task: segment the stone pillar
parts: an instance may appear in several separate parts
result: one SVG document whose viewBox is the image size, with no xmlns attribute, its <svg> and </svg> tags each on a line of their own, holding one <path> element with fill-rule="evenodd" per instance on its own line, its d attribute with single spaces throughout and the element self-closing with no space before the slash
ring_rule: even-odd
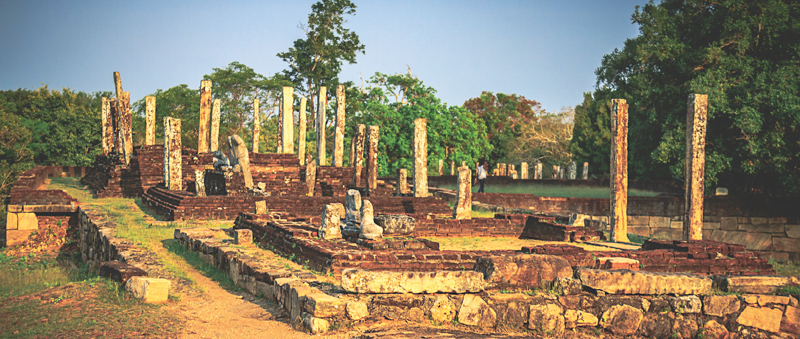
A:
<svg viewBox="0 0 800 339">
<path fill-rule="evenodd" d="M 553 165 L 552 168 L 552 178 L 554 179 L 558 179 L 558 177 L 559 167 L 557 165 Z"/>
<path fill-rule="evenodd" d="M 413 152 L 414 161 L 413 163 L 414 183 L 414 197 L 428 197 L 427 164 L 427 119 L 421 118 L 414 119 Z"/>
<path fill-rule="evenodd" d="M 523 179 L 529 179 L 529 170 L 527 162 L 522 162 L 520 168 L 520 178 Z"/>
<path fill-rule="evenodd" d="M 455 167 L 455 161 L 451 160 L 450 165 L 450 175 L 455 175 L 456 168 Z"/>
<path fill-rule="evenodd" d="M 281 131 L 282 149 L 281 153 L 286 154 L 293 154 L 294 143 L 293 126 L 293 87 L 283 87 L 283 95 L 281 111 Z"/>
<path fill-rule="evenodd" d="M 582 179 L 584 180 L 588 180 L 588 162 L 584 162 L 583 164 L 583 168 Z"/>
<path fill-rule="evenodd" d="M 164 177 L 165 187 L 170 190 L 183 190 L 182 182 L 181 131 L 181 120 L 170 117 L 164 117 L 164 138 L 165 136 L 164 145 L 165 154 L 164 161 Z"/>
<path fill-rule="evenodd" d="M 316 139 L 317 147 L 317 166 L 326 166 L 326 154 L 325 131 L 325 112 L 327 104 L 326 90 L 326 86 L 321 86 L 319 90 L 319 97 L 317 115 Z"/>
<path fill-rule="evenodd" d="M 611 226 L 611 240 L 617 242 L 629 242 L 627 235 L 627 193 L 628 179 L 627 160 L 628 154 L 627 145 L 628 123 L 628 106 L 625 99 L 613 99 L 611 112 L 612 126 L 610 170 L 611 212 L 610 220 Z"/>
<path fill-rule="evenodd" d="M 113 117 L 111 116 L 110 107 L 111 100 L 107 99 L 106 97 L 102 97 L 101 115 L 102 143 L 102 151 L 104 155 L 108 155 L 109 153 L 113 152 L 114 148 L 113 129 Z"/>
<path fill-rule="evenodd" d="M 260 100 L 256 98 L 253 101 L 253 127 L 252 150 L 253 153 L 259 153 L 260 135 L 261 126 L 260 111 Z"/>
<path fill-rule="evenodd" d="M 453 211 L 453 219 L 471 219 L 472 201 L 472 191 L 471 170 L 465 166 L 458 169 L 457 188 L 457 201 Z"/>
<path fill-rule="evenodd" d="M 357 136 L 354 135 L 351 139 L 351 144 L 349 158 L 349 163 L 350 167 L 354 167 L 355 149 L 355 147 Z"/>
<path fill-rule="evenodd" d="M 576 180 L 577 170 L 577 166 L 575 161 L 573 161 L 569 163 L 568 171 L 569 170 L 568 174 L 568 178 L 571 180 Z"/>
<path fill-rule="evenodd" d="M 354 173 L 353 174 L 353 185 L 356 187 L 360 187 L 361 185 L 362 163 L 363 161 L 364 145 L 366 129 L 366 126 L 362 124 L 358 124 L 357 127 L 355 139 L 354 154 L 354 160 L 350 160 L 353 162 Z"/>
<path fill-rule="evenodd" d="M 306 97 L 302 97 L 300 103 L 299 119 L 298 142 L 298 151 L 297 153 L 300 160 L 301 165 L 305 165 L 306 147 L 307 120 L 306 113 L 307 100 Z"/>
<path fill-rule="evenodd" d="M 443 159 L 439 159 L 438 166 L 438 175 L 441 176 L 443 175 Z"/>
<path fill-rule="evenodd" d="M 153 96 L 146 96 L 146 107 L 145 111 L 146 119 L 146 124 L 145 145 L 151 146 L 155 144 L 155 136 L 156 102 L 156 98 Z"/>
<path fill-rule="evenodd" d="M 367 187 L 369 190 L 373 190 L 377 188 L 377 159 L 378 153 L 379 131 L 379 126 L 368 126 L 367 129 Z"/>
<path fill-rule="evenodd" d="M 705 161 L 705 146 L 707 119 L 707 94 L 690 94 L 688 98 L 686 129 L 685 200 L 682 240 L 702 240 Z"/>
<path fill-rule="evenodd" d="M 345 212 L 345 218 L 346 222 L 344 228 L 344 233 L 346 233 L 350 236 L 354 236 L 360 233 L 361 217 L 362 200 L 359 190 L 351 190 L 346 191 Z"/>
<path fill-rule="evenodd" d="M 310 154 L 306 154 L 306 185 L 308 190 L 307 193 L 308 196 L 313 196 L 315 188 L 316 180 L 316 162 L 313 161 L 313 156 Z"/>
<path fill-rule="evenodd" d="M 559 179 L 565 179 L 565 168 L 559 165 Z"/>
<path fill-rule="evenodd" d="M 207 153 L 209 148 L 208 138 L 209 136 L 209 126 L 211 111 L 211 96 L 212 80 L 202 80 L 200 88 L 200 110 L 198 132 L 198 153 Z"/>
<path fill-rule="evenodd" d="M 132 117 L 130 96 L 130 92 L 121 92 L 121 99 L 117 101 L 119 102 L 118 110 L 120 118 L 120 138 L 123 151 L 124 163 L 128 165 L 133 152 L 132 125 Z"/>
<path fill-rule="evenodd" d="M 539 180 L 543 179 L 543 173 L 542 164 L 541 162 L 537 160 L 535 166 L 536 166 L 535 173 L 535 178 L 533 179 L 537 179 Z"/>
<path fill-rule="evenodd" d="M 318 233 L 319 238 L 329 240 L 342 238 L 341 222 L 341 218 L 345 217 L 345 207 L 339 203 L 328 204 L 323 205 L 323 210 L 321 224 Z"/>
<path fill-rule="evenodd" d="M 119 72 L 113 72 L 114 81 L 115 85 L 115 94 L 116 98 L 114 102 L 111 106 L 113 106 L 112 119 L 113 128 L 114 148 L 119 155 L 124 155 L 124 147 L 122 143 L 122 137 L 120 136 L 121 130 L 121 124 L 120 99 L 122 96 L 121 78 Z"/>
<path fill-rule="evenodd" d="M 209 151 L 212 152 L 219 150 L 219 136 L 220 114 L 220 107 L 221 103 L 220 99 L 214 99 L 212 112 L 211 119 L 210 144 L 210 148 Z"/>
<path fill-rule="evenodd" d="M 267 208 L 266 201 L 264 200 L 260 200 L 255 202 L 255 214 L 259 215 L 263 215 L 267 214 L 268 210 Z"/>
<path fill-rule="evenodd" d="M 229 136 L 228 138 L 229 151 L 237 161 L 244 178 L 245 187 L 251 190 L 254 186 L 249 162 L 249 155 L 247 147 L 243 139 L 237 135 Z"/>
<path fill-rule="evenodd" d="M 404 168 L 400 168 L 402 169 L 397 169 L 396 195 L 407 194 L 408 192 L 407 174 L 407 170 Z"/>
<path fill-rule="evenodd" d="M 283 97 L 279 98 L 278 109 L 278 113 L 276 117 L 276 123 L 277 127 L 276 134 L 276 146 L 275 153 L 281 154 L 283 149 L 282 128 L 283 124 L 282 123 L 282 119 L 281 112 L 283 104 Z"/>
<path fill-rule="evenodd" d="M 338 85 L 336 94 L 337 100 L 337 108 L 334 141 L 334 145 L 333 166 L 338 167 L 343 167 L 343 161 L 344 138 L 345 126 L 345 85 Z"/>
<path fill-rule="evenodd" d="M 195 170 L 195 182 L 196 196 L 201 197 L 205 197 L 206 195 L 204 180 L 205 170 Z"/>
<path fill-rule="evenodd" d="M 501 164 L 498 164 L 500 176 L 507 176 L 507 164 L 503 163 L 499 163 Z"/>
</svg>

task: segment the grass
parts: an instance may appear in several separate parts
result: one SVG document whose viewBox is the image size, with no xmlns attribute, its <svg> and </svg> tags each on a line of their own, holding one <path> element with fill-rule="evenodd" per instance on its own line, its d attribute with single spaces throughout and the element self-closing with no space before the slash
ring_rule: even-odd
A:
<svg viewBox="0 0 800 339">
<path fill-rule="evenodd" d="M 50 255 L 11 257 L 0 251 L 0 338 L 31 337 L 107 337 L 174 336 L 181 327 L 180 321 L 160 306 L 145 304 L 122 289 L 118 283 L 99 277 L 86 267 L 74 267 L 65 260 L 58 261 Z"/>
<path fill-rule="evenodd" d="M 426 239 L 439 243 L 441 250 L 519 250 L 525 246 L 535 246 L 547 244 L 565 244 L 564 242 L 529 239 L 505 238 L 483 237 L 426 237 Z M 617 251 L 614 249 L 603 247 L 590 245 L 582 243 L 568 243 L 571 245 L 584 248 L 588 251 Z"/>
<path fill-rule="evenodd" d="M 564 197 L 587 198 L 610 198 L 610 189 L 606 187 L 565 186 L 559 185 L 530 184 L 510 185 L 493 185 L 487 180 L 485 187 L 485 193 L 503 193 L 526 194 L 533 194 L 537 196 L 550 197 Z M 629 196 L 657 196 L 659 192 L 631 189 L 627 192 Z M 438 187 L 448 189 L 456 189 L 455 184 L 443 184 Z M 473 186 L 473 193 L 477 192 L 479 186 Z"/>
<path fill-rule="evenodd" d="M 800 262 L 784 261 L 786 262 L 777 261 L 771 258 L 768 263 L 772 264 L 773 268 L 776 272 L 777 275 L 782 276 L 800 276 Z"/>
<path fill-rule="evenodd" d="M 172 253 L 182 258 L 190 265 L 207 277 L 216 282 L 223 288 L 230 291 L 241 292 L 245 291 L 238 286 L 237 286 L 230 277 L 228 273 L 223 271 L 204 261 L 197 252 L 191 251 L 187 249 L 174 239 L 173 239 L 163 241 L 164 246 Z"/>
</svg>

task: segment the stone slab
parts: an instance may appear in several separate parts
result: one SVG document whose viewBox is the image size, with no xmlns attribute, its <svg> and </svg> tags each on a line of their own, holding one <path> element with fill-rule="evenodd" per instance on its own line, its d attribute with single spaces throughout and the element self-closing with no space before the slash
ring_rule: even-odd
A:
<svg viewBox="0 0 800 339">
<path fill-rule="evenodd" d="M 740 325 L 747 326 L 775 333 L 779 333 L 782 315 L 781 310 L 769 308 L 758 308 L 747 306 L 735 321 Z"/>
<path fill-rule="evenodd" d="M 17 213 L 9 212 L 7 213 L 6 222 L 6 227 L 4 227 L 8 230 L 14 230 L 18 229 L 18 220 Z"/>
<path fill-rule="evenodd" d="M 18 224 L 17 229 L 20 230 L 38 230 L 38 220 L 35 213 L 17 213 L 17 220 Z"/>
<path fill-rule="evenodd" d="M 577 275 L 584 286 L 611 294 L 633 294 L 652 295 L 667 294 L 686 295 L 690 294 L 699 295 L 706 295 L 711 292 L 712 280 L 707 277 L 693 274 L 673 273 L 640 272 L 625 270 L 617 270 L 613 271 L 590 269 L 579 269 Z"/>
<path fill-rule="evenodd" d="M 306 295 L 306 300 L 304 304 L 304 310 L 316 317 L 324 318 L 328 318 L 345 314 L 347 302 L 336 297 L 323 293 L 319 292 L 317 293 L 313 293 Z"/>
<path fill-rule="evenodd" d="M 347 269 L 342 272 L 342 287 L 345 291 L 359 293 L 455 293 L 478 292 L 482 291 L 486 285 L 482 273 L 473 271 L 405 272 L 377 271 L 369 271 L 358 269 Z"/>
<path fill-rule="evenodd" d="M 148 274 L 143 270 L 127 263 L 114 260 L 111 261 L 103 262 L 100 267 L 100 276 L 109 278 L 110 279 L 124 284 L 131 278 L 135 276 L 141 276 L 146 277 Z"/>
<path fill-rule="evenodd" d="M 705 240 L 711 240 L 721 242 L 743 245 L 749 250 L 772 250 L 772 236 L 769 234 L 740 231 L 726 231 L 721 229 L 719 230 L 714 230 L 711 234 L 710 238 Z"/>
<path fill-rule="evenodd" d="M 773 243 L 773 247 L 775 251 L 795 252 L 800 251 L 800 239 L 796 238 L 787 238 L 773 237 L 772 239 Z"/>
<path fill-rule="evenodd" d="M 723 291 L 743 293 L 748 293 L 765 294 L 774 293 L 782 287 L 790 284 L 790 278 L 777 276 L 714 276 L 714 282 L 717 288 Z"/>
<path fill-rule="evenodd" d="M 137 276 L 135 276 L 130 278 L 126 284 L 126 289 L 132 293 L 136 297 L 142 299 L 147 303 L 157 303 L 166 302 L 168 299 L 169 289 L 171 282 L 165 279 Z"/>
</svg>

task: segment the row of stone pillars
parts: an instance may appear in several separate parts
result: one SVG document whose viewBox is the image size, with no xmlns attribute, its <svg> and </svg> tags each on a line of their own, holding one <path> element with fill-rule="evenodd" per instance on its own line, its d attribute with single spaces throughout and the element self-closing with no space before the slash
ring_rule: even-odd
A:
<svg viewBox="0 0 800 339">
<path fill-rule="evenodd" d="M 705 144 L 707 117 L 707 94 L 691 94 L 688 99 L 686 125 L 685 205 L 683 220 L 682 240 L 702 240 L 704 185 L 705 163 Z M 628 130 L 628 106 L 625 99 L 613 99 L 611 115 L 612 120 L 611 169 L 611 206 L 610 210 L 611 234 L 612 240 L 618 242 L 628 242 L 627 231 L 627 202 L 628 170 L 627 166 L 628 146 L 627 138 Z"/>
<path fill-rule="evenodd" d="M 516 170 L 515 165 L 500 163 L 496 164 L 496 168 L 492 172 L 492 176 L 509 176 L 515 179 L 522 179 L 524 180 L 531 179 L 529 173 L 529 166 L 527 162 L 521 162 L 519 172 Z M 560 165 L 553 165 L 552 170 L 552 179 L 562 179 L 577 180 L 577 162 L 570 162 L 566 171 Z M 542 162 L 536 161 L 534 165 L 534 175 L 532 179 L 538 180 L 540 179 L 544 179 L 543 174 Z M 583 162 L 582 180 L 588 180 L 588 162 Z"/>
</svg>

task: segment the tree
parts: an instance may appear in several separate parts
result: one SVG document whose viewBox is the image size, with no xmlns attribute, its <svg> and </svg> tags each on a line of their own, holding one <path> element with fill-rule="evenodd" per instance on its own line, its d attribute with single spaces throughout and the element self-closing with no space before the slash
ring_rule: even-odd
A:
<svg viewBox="0 0 800 339">
<path fill-rule="evenodd" d="M 548 113 L 543 111 L 534 118 L 519 125 L 519 134 L 508 146 L 510 150 L 509 156 L 515 160 L 527 162 L 539 161 L 549 164 L 566 165 L 572 158 L 572 154 L 569 149 L 569 144 L 573 136 L 574 112 L 573 108 L 564 108 L 560 113 Z"/>
<path fill-rule="evenodd" d="M 588 161 L 592 173 L 609 173 L 610 169 L 611 125 L 610 113 L 611 109 L 611 99 L 615 98 L 614 93 L 605 87 L 592 93 L 584 93 L 584 102 L 574 108 L 574 126 L 571 139 L 569 143 L 569 150 L 573 155 L 574 160 L 580 163 Z"/>
<path fill-rule="evenodd" d="M 196 149 L 198 144 L 199 113 L 200 107 L 200 96 L 199 89 L 191 89 L 187 84 L 182 84 L 170 88 L 165 91 L 161 89 L 157 89 L 155 93 L 149 95 L 156 97 L 156 104 L 155 135 L 157 143 L 163 143 L 164 133 L 163 121 L 164 117 L 173 117 L 181 120 L 181 141 L 183 146 Z M 145 113 L 145 99 L 143 98 L 134 103 L 133 108 L 137 113 L 138 116 L 143 117 Z M 143 133 L 144 126 L 136 126 L 141 129 L 139 133 Z"/>
<path fill-rule="evenodd" d="M 355 15 L 356 7 L 350 0 L 322 0 L 312 5 L 312 12 L 308 17 L 308 24 L 299 26 L 305 32 L 305 39 L 297 39 L 288 51 L 276 55 L 289 64 L 290 68 L 283 73 L 296 85 L 296 89 L 307 97 L 312 116 L 316 116 L 316 108 L 315 102 L 320 86 L 328 86 L 328 93 L 335 92 L 335 86 L 339 84 L 338 76 L 343 62 L 354 63 L 358 52 L 364 53 L 364 45 L 360 43 L 358 35 L 342 26 L 346 21 L 343 15 Z"/>
<path fill-rule="evenodd" d="M 794 194 L 800 189 L 800 98 L 797 89 L 800 85 L 800 20 L 800 6 L 790 0 L 718 1 L 696 0 L 666 0 L 657 5 L 651 2 L 642 8 L 637 7 L 632 17 L 633 22 L 639 25 L 640 35 L 625 42 L 625 47 L 605 56 L 597 72 L 599 88 L 607 87 L 629 102 L 629 160 L 633 178 L 665 178 L 684 175 L 686 101 L 690 93 L 708 94 L 708 114 L 705 181 L 708 188 L 719 185 L 742 191 L 768 192 Z"/>
<path fill-rule="evenodd" d="M 484 121 L 487 132 L 486 136 L 492 146 L 493 151 L 488 157 L 493 161 L 507 161 L 513 149 L 513 145 L 516 139 L 521 134 L 520 126 L 536 120 L 538 114 L 542 112 L 540 103 L 534 100 L 530 100 L 521 95 L 513 94 L 509 95 L 501 93 L 495 94 L 491 92 L 483 91 L 480 97 L 469 99 L 462 106 Z"/>
</svg>

